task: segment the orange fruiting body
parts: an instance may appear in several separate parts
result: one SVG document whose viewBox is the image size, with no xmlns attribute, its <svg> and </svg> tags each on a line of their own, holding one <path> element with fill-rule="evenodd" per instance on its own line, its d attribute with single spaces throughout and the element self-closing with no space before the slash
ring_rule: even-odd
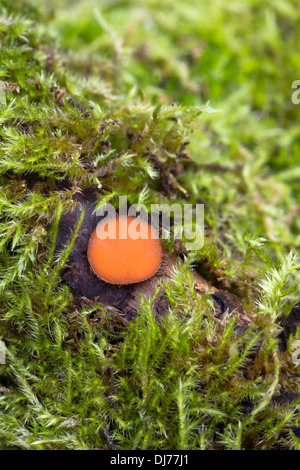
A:
<svg viewBox="0 0 300 470">
<path fill-rule="evenodd" d="M 157 231 L 143 219 L 123 215 L 112 219 L 104 219 L 98 223 L 97 227 L 92 234 L 89 240 L 87 253 L 89 262 L 94 273 L 100 278 L 108 283 L 122 285 L 137 283 L 152 277 L 157 271 L 161 264 L 163 251 L 161 242 Z"/>
</svg>

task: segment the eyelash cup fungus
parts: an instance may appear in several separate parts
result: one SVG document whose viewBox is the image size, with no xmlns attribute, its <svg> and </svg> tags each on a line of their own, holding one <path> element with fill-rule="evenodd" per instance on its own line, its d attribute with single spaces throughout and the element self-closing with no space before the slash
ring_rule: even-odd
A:
<svg viewBox="0 0 300 470">
<path fill-rule="evenodd" d="M 108 219 L 104 219 L 98 223 L 97 227 L 93 232 L 89 240 L 87 254 L 90 265 L 97 277 L 111 284 L 124 285 L 137 283 L 148 279 L 156 273 L 161 265 L 163 253 L 162 245 L 157 230 L 146 221 L 138 217 L 124 216 L 124 215 Z"/>
</svg>

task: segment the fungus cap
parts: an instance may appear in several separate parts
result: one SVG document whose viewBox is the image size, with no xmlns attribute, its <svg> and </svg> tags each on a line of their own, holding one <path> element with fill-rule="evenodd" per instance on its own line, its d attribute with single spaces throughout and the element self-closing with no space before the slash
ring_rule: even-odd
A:
<svg viewBox="0 0 300 470">
<path fill-rule="evenodd" d="M 153 276 L 157 271 L 161 264 L 163 251 L 161 242 L 158 232 L 146 221 L 137 217 L 122 216 L 109 219 L 104 219 L 99 223 L 89 239 L 87 255 L 91 267 L 94 273 L 101 279 L 109 283 L 121 285 L 131 284 L 143 281 Z"/>
</svg>

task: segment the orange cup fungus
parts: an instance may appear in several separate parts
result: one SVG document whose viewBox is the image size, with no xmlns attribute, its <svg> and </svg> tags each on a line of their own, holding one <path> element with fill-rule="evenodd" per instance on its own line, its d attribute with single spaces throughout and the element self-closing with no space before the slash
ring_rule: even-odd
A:
<svg viewBox="0 0 300 470">
<path fill-rule="evenodd" d="M 161 264 L 163 251 L 161 242 L 157 231 L 146 221 L 140 218 L 122 215 L 109 219 L 104 219 L 98 223 L 97 227 L 92 234 L 89 240 L 87 253 L 89 262 L 94 273 L 101 279 L 109 283 L 121 285 L 131 284 L 143 281 L 153 276 L 157 271 Z"/>
</svg>

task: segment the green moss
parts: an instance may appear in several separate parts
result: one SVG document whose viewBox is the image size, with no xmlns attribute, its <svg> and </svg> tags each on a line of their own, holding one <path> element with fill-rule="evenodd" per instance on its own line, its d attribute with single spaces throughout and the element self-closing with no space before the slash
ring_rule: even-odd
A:
<svg viewBox="0 0 300 470">
<path fill-rule="evenodd" d="M 0 336 L 6 345 L 7 363 L 0 366 L 0 440 L 2 448 L 43 449 L 255 449 L 300 448 L 295 429 L 300 427 L 297 370 L 291 359 L 292 337 L 283 353 L 277 344 L 284 320 L 299 297 L 299 262 L 293 254 L 299 246 L 299 168 L 298 107 L 291 103 L 291 86 L 299 69 L 299 15 L 296 2 L 208 2 L 132 1 L 45 2 L 1 1 L 0 26 L 1 57 L 0 62 L 0 182 L 1 229 Z M 99 200 L 125 194 L 131 203 L 186 202 L 186 191 L 192 203 L 205 203 L 206 238 L 202 249 L 183 260 L 166 287 L 171 312 L 159 322 L 155 321 L 150 300 L 143 299 L 138 318 L 124 326 L 115 312 L 98 304 L 80 308 L 60 276 L 77 233 L 62 254 L 54 253 L 57 225 L 63 211 L 72 207 L 71 194 L 92 184 L 99 188 Z M 191 271 L 192 265 L 240 297 L 252 326 L 240 333 L 231 315 L 218 322 L 211 314 L 212 300 L 210 293 L 199 295 L 194 289 Z M 281 406 L 279 398 L 286 393 L 293 397 Z"/>
</svg>

